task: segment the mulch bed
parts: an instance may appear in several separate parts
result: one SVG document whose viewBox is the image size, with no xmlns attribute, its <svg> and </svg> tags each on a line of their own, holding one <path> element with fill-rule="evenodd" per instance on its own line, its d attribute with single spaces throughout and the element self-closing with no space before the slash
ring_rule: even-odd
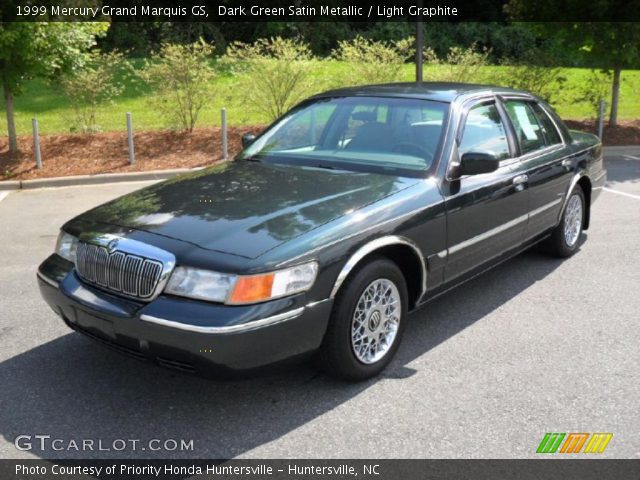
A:
<svg viewBox="0 0 640 480">
<path fill-rule="evenodd" d="M 153 131 L 134 133 L 134 144 L 136 165 L 128 165 L 128 145 L 126 132 L 112 132 L 89 134 L 42 135 L 40 139 L 43 168 L 39 171 L 35 165 L 35 158 L 33 152 L 33 141 L 31 136 L 20 136 L 18 140 L 20 153 L 16 156 L 9 155 L 7 137 L 0 137 L 0 180 L 23 180 L 40 178 L 103 173 L 121 173 L 180 168 L 191 168 L 213 164 L 221 160 L 222 153 L 220 128 L 204 128 L 189 133 L 170 131 Z M 242 134 L 249 132 L 257 133 L 264 127 L 256 126 L 244 127 L 229 127 L 228 133 L 229 151 L 230 157 L 240 151 Z"/>
<path fill-rule="evenodd" d="M 607 126 L 606 121 L 603 135 L 603 144 L 606 146 L 617 146 L 640 145 L 640 119 L 636 120 L 624 120 L 618 122 L 618 126 L 614 128 Z M 565 122 L 570 129 L 580 130 L 591 133 L 597 134 L 597 126 L 595 120 L 569 120 Z"/>
<path fill-rule="evenodd" d="M 43 169 L 35 169 L 32 136 L 22 136 L 18 138 L 20 153 L 16 156 L 9 155 L 7 137 L 0 137 L 0 180 L 17 180 L 100 173 L 119 173 L 180 168 L 191 168 L 213 164 L 221 160 L 221 137 L 219 128 L 206 128 L 187 133 L 171 131 L 152 131 L 136 133 L 134 137 L 136 164 L 132 166 L 128 164 L 127 132 L 112 132 L 89 135 L 72 134 L 56 135 L 44 135 L 40 138 Z M 604 145 L 640 145 L 640 120 L 622 121 L 617 128 L 604 127 Z M 231 157 L 240 150 L 242 134 L 249 132 L 258 133 L 263 126 L 229 127 L 229 152 Z M 595 120 L 571 120 L 566 122 L 569 128 L 591 132 L 596 132 Z"/>
</svg>

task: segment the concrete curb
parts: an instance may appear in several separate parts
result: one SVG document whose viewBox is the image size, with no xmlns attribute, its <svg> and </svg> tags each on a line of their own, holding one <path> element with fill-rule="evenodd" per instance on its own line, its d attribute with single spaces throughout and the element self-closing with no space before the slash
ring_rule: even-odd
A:
<svg viewBox="0 0 640 480">
<path fill-rule="evenodd" d="M 91 175 L 84 175 L 61 177 L 57 177 L 18 181 L 0 181 L 0 191 L 5 190 L 30 189 L 67 186 L 94 185 L 112 183 L 167 179 L 180 174 L 200 170 L 205 167 L 196 167 L 198 168 L 188 169 L 189 168 L 127 173 L 110 173 Z"/>
<path fill-rule="evenodd" d="M 627 153 L 630 151 L 634 150 L 638 152 L 640 152 L 640 145 L 629 145 L 627 146 L 604 146 L 603 148 L 605 152 L 612 153 Z"/>
<path fill-rule="evenodd" d="M 0 181 L 0 191 L 15 190 L 16 190 L 21 188 L 21 181 Z"/>
</svg>

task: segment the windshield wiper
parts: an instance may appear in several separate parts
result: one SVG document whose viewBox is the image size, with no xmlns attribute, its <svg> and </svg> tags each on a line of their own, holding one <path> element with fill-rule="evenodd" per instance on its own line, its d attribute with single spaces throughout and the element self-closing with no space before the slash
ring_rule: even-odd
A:
<svg viewBox="0 0 640 480">
<path fill-rule="evenodd" d="M 243 160 L 252 162 L 261 163 L 262 163 L 262 160 L 261 160 L 255 156 L 251 156 L 243 158 Z"/>
</svg>

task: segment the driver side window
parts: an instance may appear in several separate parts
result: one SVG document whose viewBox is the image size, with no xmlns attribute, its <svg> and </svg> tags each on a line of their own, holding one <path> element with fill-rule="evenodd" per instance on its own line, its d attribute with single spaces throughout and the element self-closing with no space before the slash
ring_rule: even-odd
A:
<svg viewBox="0 0 640 480">
<path fill-rule="evenodd" d="M 458 148 L 460 158 L 465 153 L 469 152 L 480 153 L 489 153 L 499 160 L 509 159 L 510 155 L 506 131 L 500 115 L 494 102 L 477 105 L 471 108 L 466 117 L 461 139 Z"/>
</svg>

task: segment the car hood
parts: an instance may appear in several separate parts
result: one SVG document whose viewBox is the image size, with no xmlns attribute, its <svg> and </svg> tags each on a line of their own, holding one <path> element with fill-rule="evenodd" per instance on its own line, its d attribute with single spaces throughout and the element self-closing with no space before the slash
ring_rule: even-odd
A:
<svg viewBox="0 0 640 480">
<path fill-rule="evenodd" d="M 255 258 L 285 242 L 340 217 L 400 191 L 416 183 L 416 179 L 369 173 L 360 173 L 285 165 L 278 165 L 236 160 L 166 181 L 124 196 L 89 211 L 76 219 L 84 223 L 105 224 L 145 231 L 187 242 L 205 249 L 251 258 Z"/>
</svg>

